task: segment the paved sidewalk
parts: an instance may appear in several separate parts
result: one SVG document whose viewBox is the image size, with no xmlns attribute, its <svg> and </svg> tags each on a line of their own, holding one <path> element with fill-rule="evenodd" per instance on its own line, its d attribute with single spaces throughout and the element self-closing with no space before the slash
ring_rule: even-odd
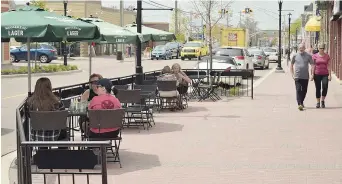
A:
<svg viewBox="0 0 342 184">
<path fill-rule="evenodd" d="M 314 109 L 315 102 L 313 82 L 310 82 L 306 103 L 307 108 L 304 112 L 298 111 L 295 98 L 294 82 L 288 73 L 273 73 L 255 89 L 255 99 L 245 98 L 232 99 L 218 102 L 192 102 L 184 112 L 168 112 L 156 113 L 156 126 L 149 130 L 139 132 L 135 129 L 125 129 L 123 133 L 123 140 L 120 154 L 122 161 L 123 168 L 119 168 L 118 164 L 108 164 L 109 183 L 170 184 L 188 183 L 211 184 L 326 184 L 337 184 L 342 183 L 342 112 L 342 104 L 336 99 L 341 86 L 331 81 L 326 109 Z M 94 176 L 90 178 L 92 184 L 99 183 L 100 177 Z M 77 182 L 85 184 L 85 177 L 76 177 Z M 71 177 L 62 177 L 62 183 L 71 182 Z"/>
</svg>

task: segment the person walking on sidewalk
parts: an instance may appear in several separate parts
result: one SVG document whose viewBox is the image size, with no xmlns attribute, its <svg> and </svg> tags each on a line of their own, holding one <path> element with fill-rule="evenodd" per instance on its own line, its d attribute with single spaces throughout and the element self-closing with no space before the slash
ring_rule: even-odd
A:
<svg viewBox="0 0 342 184">
<path fill-rule="evenodd" d="M 292 58 L 291 62 L 290 71 L 293 78 L 295 80 L 296 94 L 298 109 L 302 111 L 304 107 L 304 101 L 307 93 L 307 89 L 310 76 L 309 73 L 309 65 L 313 65 L 314 64 L 312 58 L 312 57 L 309 53 L 305 52 L 305 47 L 302 43 L 298 46 L 299 50 L 299 53 L 295 54 Z M 313 70 L 311 70 L 311 75 L 312 77 Z"/>
<path fill-rule="evenodd" d="M 319 44 L 319 52 L 315 54 L 312 56 L 314 63 L 313 69 L 314 73 L 314 76 L 312 76 L 311 80 L 314 80 L 316 89 L 316 97 L 317 101 L 316 108 L 321 108 L 319 107 L 325 108 L 325 99 L 327 94 L 328 88 L 328 83 L 331 79 L 331 71 L 329 61 L 330 63 L 330 56 L 326 53 L 324 52 L 325 46 L 324 44 Z"/>
</svg>

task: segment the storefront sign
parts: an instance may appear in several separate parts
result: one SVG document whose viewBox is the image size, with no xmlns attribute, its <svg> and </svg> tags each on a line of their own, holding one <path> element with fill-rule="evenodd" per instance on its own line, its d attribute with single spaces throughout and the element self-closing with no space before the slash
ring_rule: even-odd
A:
<svg viewBox="0 0 342 184">
<path fill-rule="evenodd" d="M 342 13 L 342 4 L 340 0 L 334 0 L 333 15 L 341 15 Z"/>
</svg>

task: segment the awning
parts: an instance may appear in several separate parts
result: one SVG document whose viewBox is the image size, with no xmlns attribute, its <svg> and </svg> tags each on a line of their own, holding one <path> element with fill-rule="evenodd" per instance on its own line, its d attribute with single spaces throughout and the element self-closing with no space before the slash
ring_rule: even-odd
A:
<svg viewBox="0 0 342 184">
<path fill-rule="evenodd" d="M 310 32 L 317 32 L 321 30 L 321 26 L 320 17 L 314 16 L 313 17 L 312 16 L 306 24 L 305 27 L 305 31 Z"/>
</svg>

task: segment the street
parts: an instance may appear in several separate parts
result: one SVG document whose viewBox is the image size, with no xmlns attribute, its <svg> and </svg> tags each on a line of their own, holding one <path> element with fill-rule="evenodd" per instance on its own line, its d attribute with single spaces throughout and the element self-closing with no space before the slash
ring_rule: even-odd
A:
<svg viewBox="0 0 342 184">
<path fill-rule="evenodd" d="M 1 156 L 16 149 L 15 126 L 15 109 L 23 100 L 27 95 L 28 84 L 27 83 L 27 77 L 21 77 L 19 78 L 2 78 L 1 88 L 2 98 L 1 110 L 2 116 L 2 133 L 1 131 L 2 138 L 1 147 L 2 145 Z M 101 57 L 93 58 L 92 72 L 101 74 L 105 77 L 111 78 L 134 74 L 135 72 L 135 67 L 134 58 L 127 59 L 123 62 L 118 61 L 112 56 L 110 57 Z M 70 85 L 85 82 L 87 82 L 89 74 L 89 61 L 85 58 L 83 59 L 71 60 L 67 63 L 78 66 L 83 72 L 64 75 L 53 75 L 49 77 L 52 83 L 53 87 L 57 87 Z M 143 60 L 142 64 L 144 68 L 144 72 L 162 69 L 166 65 L 171 65 L 174 63 L 178 63 L 185 69 L 192 69 L 197 65 L 197 60 L 186 61 L 182 61 L 179 59 L 174 59 L 172 60 Z M 271 63 L 269 70 L 256 70 L 255 72 L 256 80 L 260 80 L 264 76 L 270 72 L 277 64 Z M 40 77 L 32 77 L 32 91 L 34 90 L 35 82 Z M 52 64 L 63 64 L 61 60 L 52 61 Z M 27 62 L 22 62 L 15 65 L 25 66 Z"/>
</svg>

